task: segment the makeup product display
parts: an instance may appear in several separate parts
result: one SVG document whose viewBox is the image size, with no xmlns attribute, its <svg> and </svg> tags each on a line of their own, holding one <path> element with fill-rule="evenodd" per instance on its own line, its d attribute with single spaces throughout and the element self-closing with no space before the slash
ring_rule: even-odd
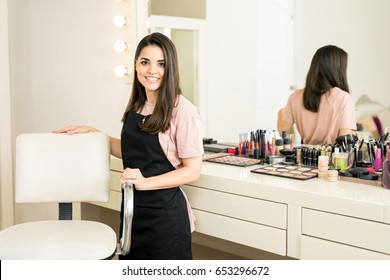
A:
<svg viewBox="0 0 390 280">
<path fill-rule="evenodd" d="M 306 180 L 311 179 L 317 177 L 318 173 L 318 169 L 316 168 L 304 166 L 280 164 L 275 164 L 271 165 L 267 165 L 251 170 L 251 172 L 260 174 L 269 175 L 287 178 L 301 180 Z"/>
<path fill-rule="evenodd" d="M 286 150 L 291 149 L 292 151 L 294 145 L 292 143 L 292 134 L 288 135 L 285 131 L 281 134 L 285 137 L 283 139 L 276 130 L 256 129 L 258 130 L 252 130 L 248 132 L 239 133 L 238 156 L 244 156 L 256 159 L 265 159 L 271 156 L 281 156 L 280 150 L 284 149 Z"/>
<path fill-rule="evenodd" d="M 253 165 L 261 163 L 260 162 L 260 160 L 246 157 L 242 157 L 238 156 L 226 155 L 228 156 L 224 156 L 213 158 L 208 159 L 205 161 L 211 162 L 224 164 L 237 166 L 244 167 Z"/>
<path fill-rule="evenodd" d="M 365 182 L 380 181 L 378 174 L 381 174 L 384 163 L 388 156 L 390 143 L 387 139 L 389 133 L 386 132 L 377 139 L 366 140 L 353 135 L 346 135 L 338 136 L 335 143 L 331 144 L 317 145 L 293 145 L 293 138 L 284 131 L 280 134 L 275 130 L 256 129 L 245 133 L 239 133 L 239 144 L 237 150 L 238 155 L 249 159 L 259 159 L 261 164 L 268 164 L 271 166 L 263 166 L 256 169 L 252 172 L 304 180 L 316 177 L 326 179 L 334 183 L 341 178 L 353 178 Z M 276 165 L 286 165 L 292 168 L 310 168 L 309 174 L 303 174 L 304 172 L 296 170 L 290 170 L 295 172 L 288 172 L 285 170 L 277 170 L 271 169 Z M 235 162 L 229 163 L 229 159 L 217 159 L 218 162 L 242 166 L 248 166 L 248 164 Z M 355 168 L 372 168 L 369 174 L 358 174 Z M 312 176 L 310 173 L 316 173 Z"/>
</svg>

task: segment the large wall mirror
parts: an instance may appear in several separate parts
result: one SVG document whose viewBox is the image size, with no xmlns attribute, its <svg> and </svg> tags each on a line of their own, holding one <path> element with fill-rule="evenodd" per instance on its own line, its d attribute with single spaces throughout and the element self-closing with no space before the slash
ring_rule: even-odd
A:
<svg viewBox="0 0 390 280">
<path fill-rule="evenodd" d="M 290 93 L 296 88 L 304 86 L 305 78 L 312 56 L 318 48 L 328 44 L 336 45 L 346 50 L 349 55 L 348 77 L 352 96 L 356 103 L 360 104 L 362 100 L 380 105 L 384 108 L 389 107 L 387 82 L 388 70 L 386 66 L 390 63 L 390 38 L 386 35 L 390 26 L 390 2 L 383 0 L 245 0 L 204 0 L 200 1 L 180 0 L 149 0 L 149 16 L 178 17 L 205 21 L 204 57 L 206 65 L 200 65 L 204 70 L 204 78 L 194 75 L 195 86 L 184 77 L 182 85 L 186 92 L 190 92 L 187 85 L 196 91 L 188 95 L 200 109 L 204 122 L 204 135 L 222 141 L 237 141 L 238 133 L 260 128 L 275 129 L 277 111 L 285 104 Z M 358 116 L 368 112 L 358 106 Z M 204 82 L 202 89 L 196 86 L 199 81 Z M 178 52 L 185 48 L 178 42 Z M 184 64 L 191 64 L 188 60 L 184 60 Z M 372 112 L 378 109 L 369 107 Z M 176 38 L 176 30 L 172 32 Z M 185 41 L 193 43 L 193 39 Z M 194 70 L 198 65 L 192 65 Z"/>
</svg>

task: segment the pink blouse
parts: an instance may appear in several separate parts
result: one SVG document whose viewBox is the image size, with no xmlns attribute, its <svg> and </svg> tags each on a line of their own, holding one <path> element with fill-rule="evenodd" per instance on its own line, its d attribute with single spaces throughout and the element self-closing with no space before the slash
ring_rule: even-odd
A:
<svg viewBox="0 0 390 280">
<path fill-rule="evenodd" d="M 203 155 L 202 126 L 200 114 L 196 107 L 182 95 L 180 95 L 176 106 L 174 107 L 171 120 L 170 127 L 165 133 L 159 133 L 159 141 L 162 149 L 170 162 L 176 169 L 181 167 L 182 163 L 182 158 L 186 158 L 197 157 Z M 146 101 L 144 108 L 139 113 L 143 115 L 148 115 L 152 114 L 155 104 Z"/>
<path fill-rule="evenodd" d="M 283 121 L 289 124 L 296 123 L 297 128 L 303 140 L 303 144 L 310 144 L 314 145 L 321 144 L 333 144 L 338 134 L 339 129 L 349 129 L 356 130 L 356 126 L 355 107 L 354 102 L 350 94 L 336 87 L 322 95 L 318 112 L 312 112 L 304 108 L 303 101 L 303 89 L 295 90 L 290 96 L 284 111 L 283 117 Z"/>
</svg>

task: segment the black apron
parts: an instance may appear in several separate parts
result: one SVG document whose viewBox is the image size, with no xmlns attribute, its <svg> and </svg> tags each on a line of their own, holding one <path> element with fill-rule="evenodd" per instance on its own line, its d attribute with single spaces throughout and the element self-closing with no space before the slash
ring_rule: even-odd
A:
<svg viewBox="0 0 390 280">
<path fill-rule="evenodd" d="M 121 259 L 151 259 L 155 260 L 159 259 L 163 260 L 176 259 L 192 259 L 190 224 L 185 197 L 178 186 L 173 188 L 147 191 L 139 191 L 134 188 L 134 211 L 132 225 L 131 247 L 128 255 L 118 257 Z M 158 133 L 150 134 L 140 131 L 138 124 L 145 120 L 145 116 L 139 114 L 134 112 L 129 112 L 122 129 L 121 139 L 122 159 L 124 168 L 139 168 L 145 178 L 166 173 L 175 169 L 169 161 L 161 148 L 158 137 Z M 121 219 L 120 234 L 122 234 L 123 221 L 123 189 L 122 192 Z"/>
</svg>

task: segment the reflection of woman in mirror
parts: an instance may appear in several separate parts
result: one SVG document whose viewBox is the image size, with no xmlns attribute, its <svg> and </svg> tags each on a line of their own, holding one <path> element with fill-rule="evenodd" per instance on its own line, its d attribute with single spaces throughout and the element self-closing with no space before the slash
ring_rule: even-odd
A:
<svg viewBox="0 0 390 280">
<path fill-rule="evenodd" d="M 285 107 L 280 110 L 278 114 L 278 121 L 277 125 L 279 131 L 289 131 L 295 122 L 297 129 L 301 136 L 304 144 L 334 144 L 337 136 L 353 133 L 356 129 L 355 105 L 349 92 L 349 88 L 347 80 L 347 73 L 348 54 L 343 50 L 335 46 L 329 45 L 318 49 L 313 58 L 307 75 L 305 88 L 297 90 L 291 94 Z"/>
<path fill-rule="evenodd" d="M 119 259 L 192 259 L 191 240 L 191 230 L 193 230 L 193 217 L 186 198 L 179 186 L 189 183 L 198 179 L 200 175 L 203 151 L 202 140 L 201 120 L 198 110 L 182 95 L 180 84 L 176 49 L 172 41 L 162 33 L 154 33 L 143 38 L 137 46 L 134 62 L 134 77 L 132 93 L 122 119 L 123 123 L 121 139 L 111 137 L 111 154 L 122 159 L 124 170 L 121 176 L 121 181 L 134 185 L 134 208 L 131 232 L 131 245 L 129 253 Z M 58 133 L 65 133 L 72 134 L 99 131 L 95 128 L 86 126 L 70 126 L 54 131 Z M 121 215 L 122 219 L 121 228 L 123 227 L 123 218 L 124 206 L 122 201 L 122 208 Z"/>
</svg>

